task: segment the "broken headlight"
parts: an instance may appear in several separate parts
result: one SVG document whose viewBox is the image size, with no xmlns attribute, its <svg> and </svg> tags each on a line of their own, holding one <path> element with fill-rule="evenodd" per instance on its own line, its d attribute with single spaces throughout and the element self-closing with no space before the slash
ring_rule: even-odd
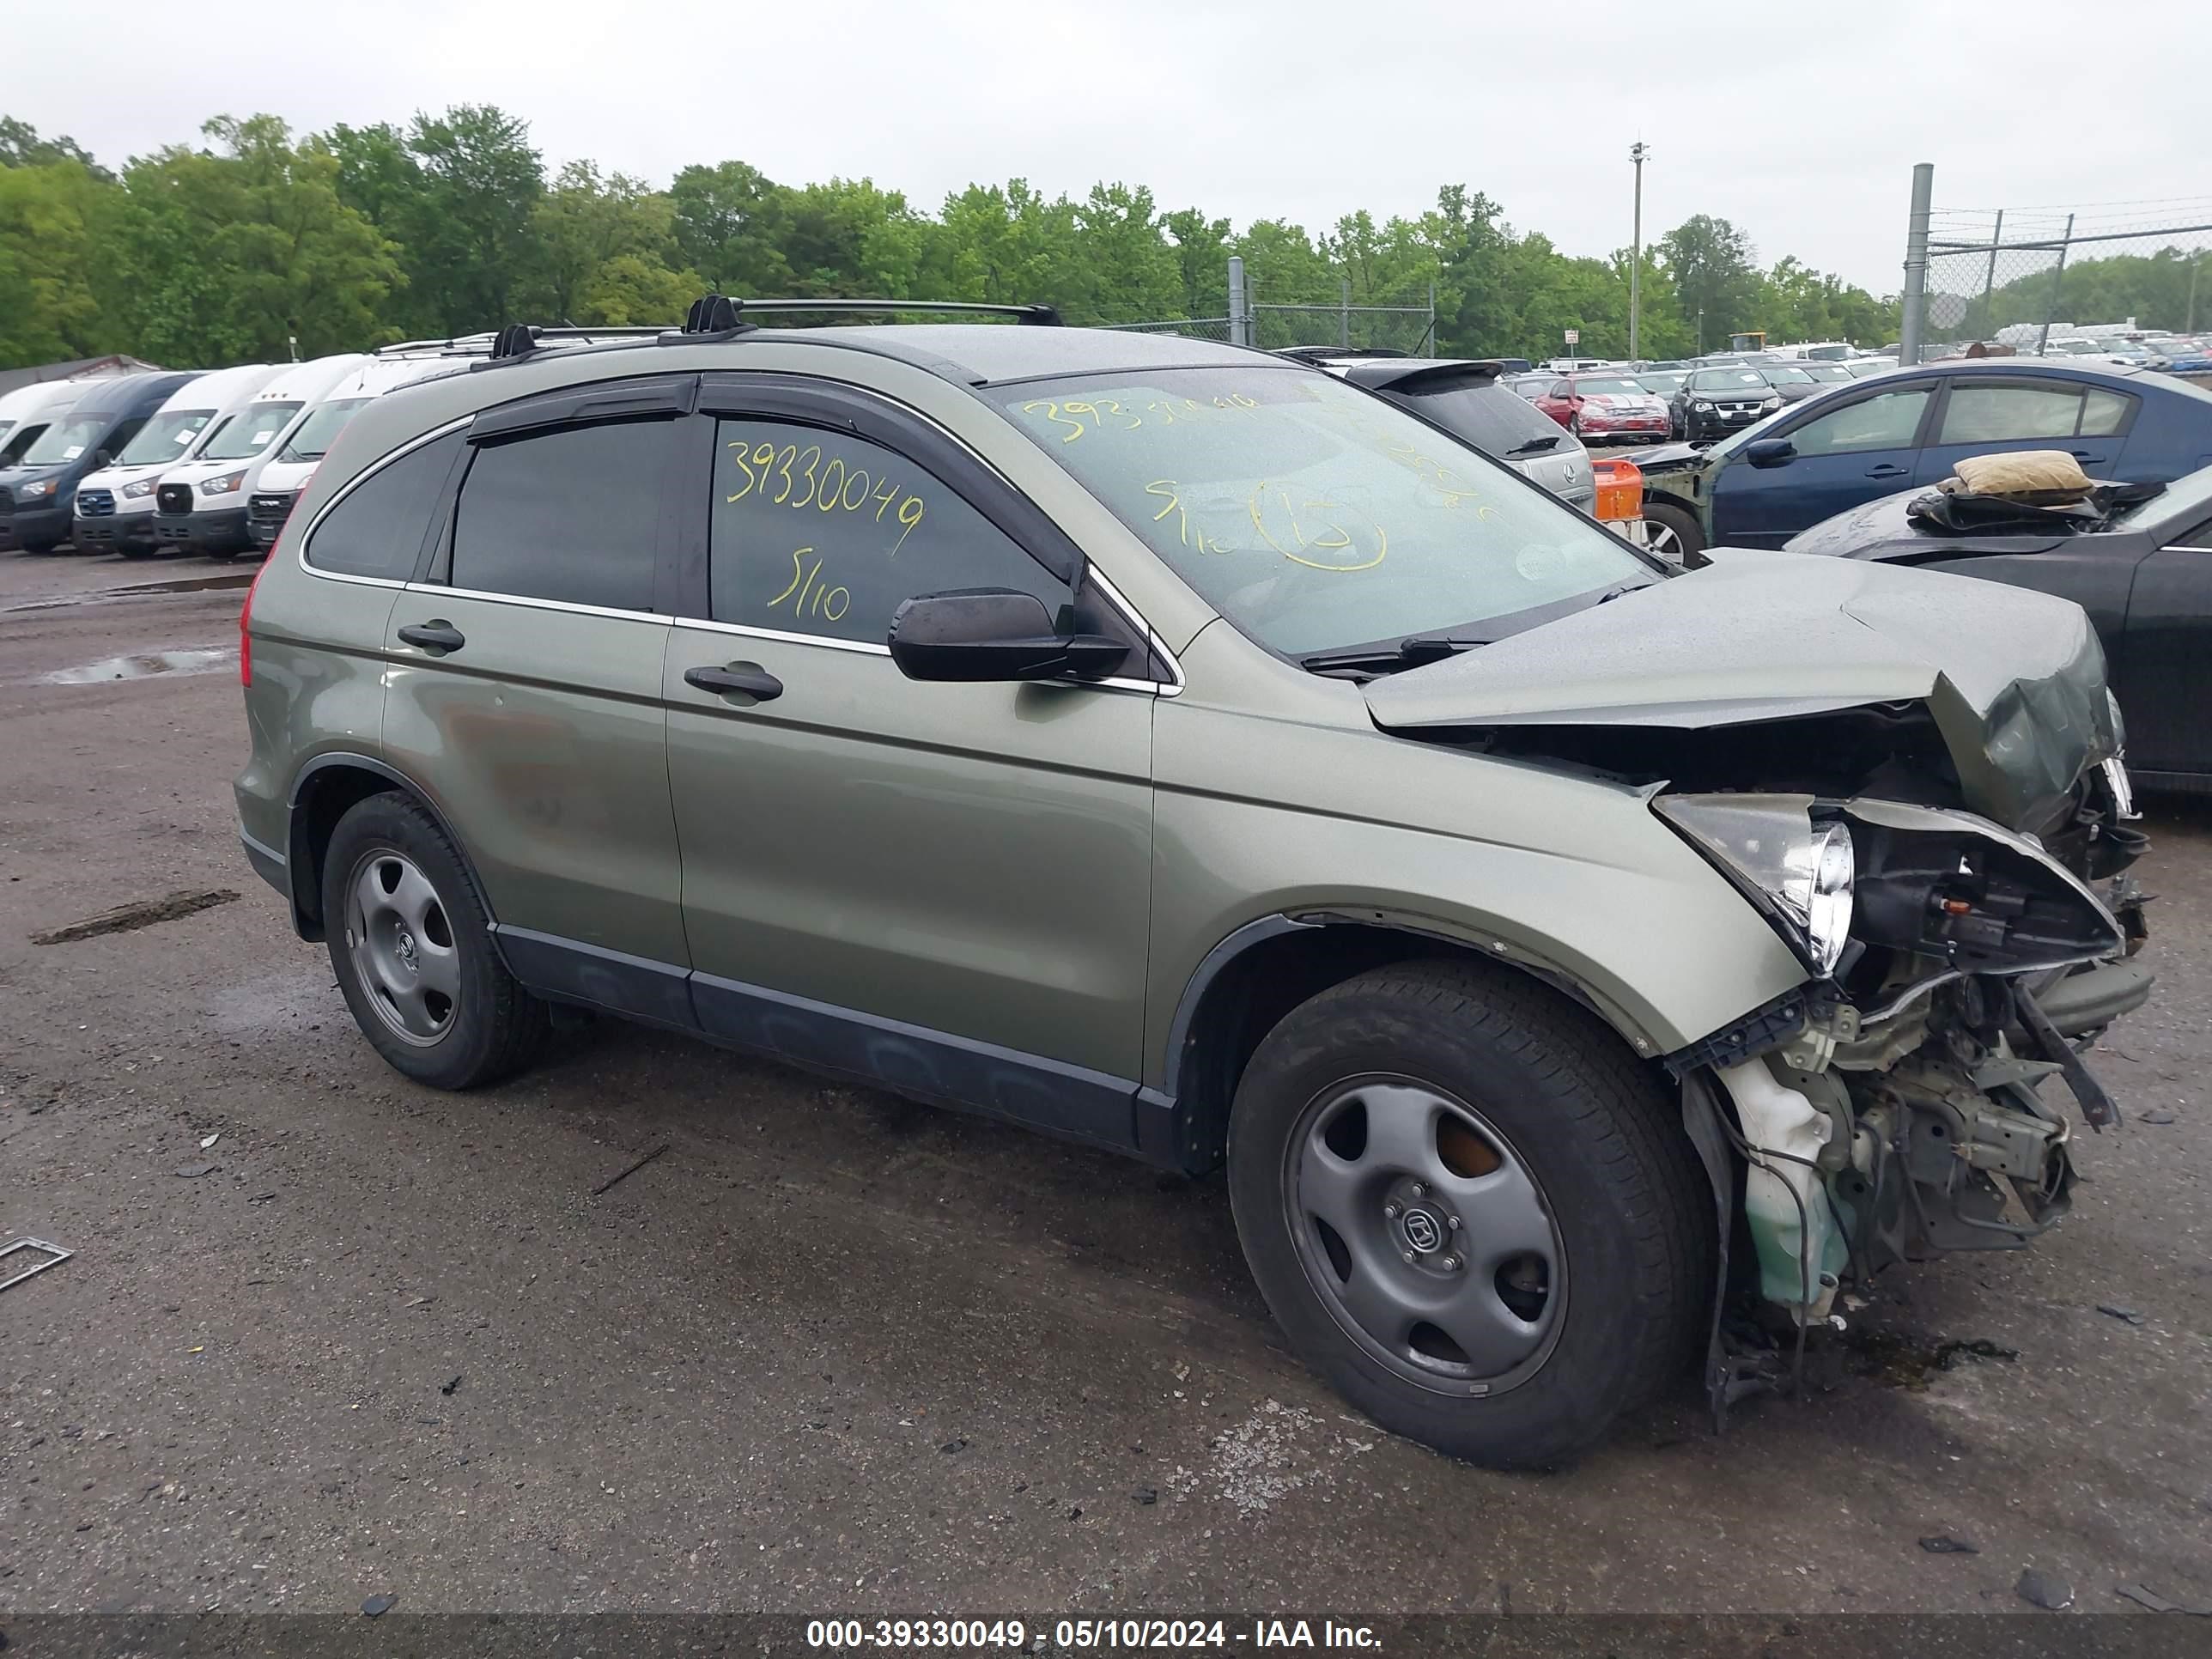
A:
<svg viewBox="0 0 2212 1659">
<path fill-rule="evenodd" d="M 1826 976 L 1833 970 L 1849 938 L 1854 911 L 1855 856 L 1850 830 L 1839 819 L 1814 820 L 1811 796 L 1714 794 L 1661 796 L 1653 809 L 1734 882 L 1771 920 L 1816 975 Z"/>
</svg>

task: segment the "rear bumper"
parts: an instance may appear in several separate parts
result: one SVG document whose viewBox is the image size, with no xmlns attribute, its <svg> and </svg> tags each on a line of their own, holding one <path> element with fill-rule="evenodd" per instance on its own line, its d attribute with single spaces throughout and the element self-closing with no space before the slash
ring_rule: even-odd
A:
<svg viewBox="0 0 2212 1659">
<path fill-rule="evenodd" d="M 240 825 L 237 833 L 248 862 L 257 874 L 276 890 L 289 899 L 291 892 L 287 859 L 284 854 L 255 839 Z"/>
<path fill-rule="evenodd" d="M 9 551 L 52 546 L 69 539 L 71 529 L 71 508 L 61 507 L 18 507 L 13 514 L 0 516 L 0 550 Z"/>
<path fill-rule="evenodd" d="M 154 520 L 154 536 L 161 545 L 216 551 L 237 551 L 253 544 L 248 532 L 248 510 L 242 505 L 237 508 L 179 514 L 156 514 Z"/>
</svg>

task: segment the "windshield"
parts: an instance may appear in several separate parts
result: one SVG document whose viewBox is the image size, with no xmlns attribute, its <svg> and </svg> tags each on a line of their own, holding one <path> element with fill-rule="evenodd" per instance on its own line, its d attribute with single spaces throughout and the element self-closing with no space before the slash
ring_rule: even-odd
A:
<svg viewBox="0 0 2212 1659">
<path fill-rule="evenodd" d="M 1661 373 L 1657 374 L 1645 374 L 1638 378 L 1638 384 L 1646 391 L 1653 394 L 1664 397 L 1681 388 L 1690 378 L 1686 373 Z"/>
<path fill-rule="evenodd" d="M 213 410 L 164 410 L 144 427 L 116 459 L 117 465 L 131 466 L 172 463 L 181 458 L 216 413 Z"/>
<path fill-rule="evenodd" d="M 1848 357 L 1851 349 L 1848 344 L 1825 344 L 1808 347 L 1804 355 L 1808 359 L 1835 361 Z"/>
<path fill-rule="evenodd" d="M 1793 366 L 1776 365 L 1767 367 L 1762 371 L 1769 384 L 1811 384 L 1814 377 L 1802 369 Z"/>
<path fill-rule="evenodd" d="M 1499 457 L 1558 452 L 1567 441 L 1563 428 L 1524 399 L 1488 380 L 1471 380 L 1438 383 L 1421 382 L 1408 389 L 1388 388 L 1384 393 L 1487 453 Z"/>
<path fill-rule="evenodd" d="M 255 403 L 226 422 L 223 429 L 214 436 L 197 459 L 204 460 L 236 460 L 253 458 L 263 453 L 304 404 L 297 402 Z"/>
<path fill-rule="evenodd" d="M 1753 368 L 1699 370 L 1689 381 L 1689 389 L 1695 391 L 1724 391 L 1763 390 L 1768 386 L 1765 372 Z"/>
<path fill-rule="evenodd" d="M 1577 395 L 1644 395 L 1644 388 L 1632 380 L 1626 378 L 1585 377 L 1576 379 L 1574 386 Z"/>
<path fill-rule="evenodd" d="M 1238 366 L 1089 375 L 1003 387 L 995 392 L 1009 416 L 1234 626 L 1270 650 L 1290 655 L 1441 631 L 1471 639 L 1497 637 L 1504 619 L 1628 583 L 1645 584 L 1655 573 L 1618 538 L 1582 520 L 1525 481 L 1389 404 L 1325 374 L 1285 368 Z"/>
<path fill-rule="evenodd" d="M 1820 381 L 1846 381 L 1854 378 L 1850 370 L 1840 363 L 1808 362 L 1801 372 L 1804 377 Z"/>
<path fill-rule="evenodd" d="M 321 459 L 326 453 L 331 444 L 352 417 L 370 399 L 356 398 L 324 403 L 303 421 L 285 446 L 279 459 L 289 463 Z"/>
<path fill-rule="evenodd" d="M 112 424 L 106 416 L 88 416 L 64 421 L 52 427 L 31 446 L 21 459 L 24 465 L 39 465 L 72 462 L 95 447 Z"/>
</svg>

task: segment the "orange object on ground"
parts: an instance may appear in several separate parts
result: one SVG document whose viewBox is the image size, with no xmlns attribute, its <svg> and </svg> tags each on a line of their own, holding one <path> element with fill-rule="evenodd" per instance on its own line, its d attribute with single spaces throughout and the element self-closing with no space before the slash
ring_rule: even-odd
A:
<svg viewBox="0 0 2212 1659">
<path fill-rule="evenodd" d="M 1595 517 L 1604 522 L 1642 520 L 1643 477 L 1640 469 L 1632 461 L 1614 458 L 1594 459 L 1591 464 L 1595 487 Z"/>
</svg>

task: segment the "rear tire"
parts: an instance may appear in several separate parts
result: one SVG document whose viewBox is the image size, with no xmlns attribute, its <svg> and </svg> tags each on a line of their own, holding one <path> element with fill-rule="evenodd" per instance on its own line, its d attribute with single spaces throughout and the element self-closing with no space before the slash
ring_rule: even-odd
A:
<svg viewBox="0 0 2212 1659">
<path fill-rule="evenodd" d="M 1353 1405 L 1389 1431 L 1494 1468 L 1552 1468 L 1575 1458 L 1630 1408 L 1689 1369 L 1712 1294 L 1713 1234 L 1710 1188 L 1662 1087 L 1595 1018 L 1540 986 L 1483 963 L 1415 962 L 1364 973 L 1303 1003 L 1264 1038 L 1238 1085 L 1228 1136 L 1229 1182 L 1237 1227 L 1255 1278 L 1296 1352 Z"/>
<path fill-rule="evenodd" d="M 457 849 L 434 817 L 416 801 L 396 792 L 368 796 L 342 816 L 324 854 L 322 910 L 331 968 L 361 1032 L 391 1066 L 415 1081 L 441 1089 L 466 1090 L 497 1081 L 526 1064 L 547 1031 L 546 1009 L 509 974 L 491 939 L 489 914 Z"/>
</svg>

